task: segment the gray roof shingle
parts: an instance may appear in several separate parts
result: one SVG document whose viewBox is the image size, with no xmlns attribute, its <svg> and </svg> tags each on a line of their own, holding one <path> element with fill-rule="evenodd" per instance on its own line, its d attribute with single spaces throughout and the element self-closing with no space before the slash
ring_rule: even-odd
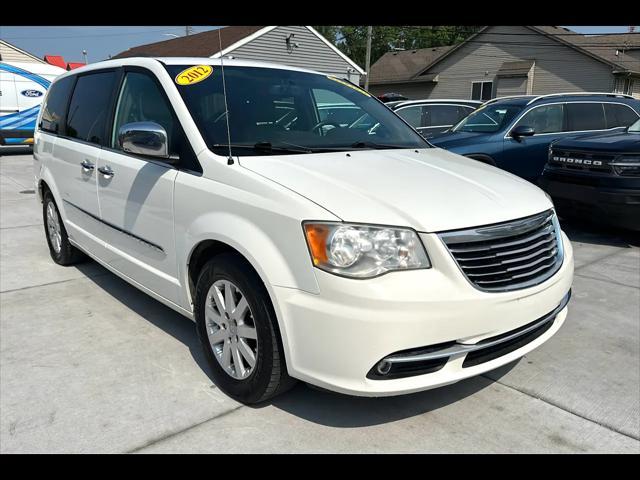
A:
<svg viewBox="0 0 640 480">
<path fill-rule="evenodd" d="M 220 29 L 220 39 L 218 30 L 213 30 L 154 43 L 133 47 L 113 57 L 114 58 L 121 58 L 138 56 L 169 57 L 178 57 L 182 56 L 197 57 L 209 57 L 230 46 L 248 36 L 264 28 L 264 26 L 231 26 Z M 220 41 L 221 40 L 222 48 L 220 48 Z"/>
<path fill-rule="evenodd" d="M 640 49 L 640 33 L 632 33 L 621 35 L 583 35 L 562 27 L 550 26 L 531 26 L 530 28 L 579 50 L 613 66 L 615 71 L 625 71 L 640 73 L 640 61 L 632 56 L 625 53 L 625 50 Z M 372 65 L 369 84 L 382 84 L 403 83 L 415 81 L 424 81 L 432 76 L 424 76 L 416 77 L 422 72 L 428 73 L 427 68 L 445 57 L 460 45 L 393 52 L 388 52 Z M 524 64 L 516 66 L 516 62 L 505 62 L 500 70 L 506 72 L 512 69 L 527 68 Z M 483 32 L 486 26 L 469 39 Z"/>
<path fill-rule="evenodd" d="M 406 82 L 444 55 L 453 47 L 451 46 L 444 46 L 394 52 L 388 52 L 372 65 L 370 75 L 370 84 L 381 84 L 399 82 Z"/>
</svg>

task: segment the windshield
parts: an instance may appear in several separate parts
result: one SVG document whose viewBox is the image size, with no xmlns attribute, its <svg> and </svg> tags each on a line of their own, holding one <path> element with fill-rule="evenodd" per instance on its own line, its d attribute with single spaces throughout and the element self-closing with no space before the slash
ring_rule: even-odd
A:
<svg viewBox="0 0 640 480">
<path fill-rule="evenodd" d="M 628 132 L 633 133 L 640 133 L 640 119 L 638 120 L 628 128 Z"/>
<path fill-rule="evenodd" d="M 489 104 L 476 110 L 451 129 L 455 132 L 473 132 L 494 133 L 499 131 L 504 127 L 511 122 L 514 117 L 522 110 L 521 106 L 498 104 Z"/>
<path fill-rule="evenodd" d="M 384 105 L 366 92 L 344 80 L 323 75 L 279 69 L 252 67 L 224 66 L 227 98 L 230 140 L 233 155 L 256 155 L 290 153 L 308 153 L 318 151 L 347 150 L 358 148 L 427 148 L 431 145 Z M 175 80 L 176 86 L 192 115 L 209 148 L 222 156 L 228 152 L 227 122 L 221 66 L 211 66 L 211 72 L 205 79 L 182 85 L 178 78 L 190 65 L 169 65 L 165 67 Z"/>
</svg>

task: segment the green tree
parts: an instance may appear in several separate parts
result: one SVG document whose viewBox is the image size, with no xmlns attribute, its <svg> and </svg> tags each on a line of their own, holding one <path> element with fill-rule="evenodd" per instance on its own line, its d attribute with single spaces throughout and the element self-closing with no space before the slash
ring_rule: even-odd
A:
<svg viewBox="0 0 640 480">
<path fill-rule="evenodd" d="M 480 26 L 373 26 L 371 64 L 375 63 L 381 56 L 393 49 L 403 50 L 425 48 L 457 44 L 478 30 Z M 315 28 L 330 41 L 359 65 L 365 67 L 366 48 L 367 26 L 319 26 Z"/>
</svg>

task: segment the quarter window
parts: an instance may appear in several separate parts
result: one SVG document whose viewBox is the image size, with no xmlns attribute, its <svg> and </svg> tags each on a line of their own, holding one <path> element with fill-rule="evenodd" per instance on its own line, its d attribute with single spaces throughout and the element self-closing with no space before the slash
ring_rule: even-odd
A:
<svg viewBox="0 0 640 480">
<path fill-rule="evenodd" d="M 492 99 L 493 81 L 481 81 L 479 82 L 472 82 L 472 100 L 479 100 L 486 101 Z"/>
<path fill-rule="evenodd" d="M 518 122 L 515 126 L 526 126 L 534 129 L 535 134 L 554 133 L 563 131 L 563 104 L 554 104 L 552 105 L 547 105 L 534 108 L 525 114 Z"/>
<path fill-rule="evenodd" d="M 628 126 L 635 122 L 639 117 L 630 107 L 620 104 L 609 104 L 604 104 L 605 115 L 607 128 L 624 127 Z"/>
<path fill-rule="evenodd" d="M 45 104 L 43 106 L 41 122 L 41 130 L 54 133 L 59 133 L 64 118 L 65 112 L 73 86 L 75 78 L 71 76 L 62 79 L 54 83 L 51 87 L 46 98 Z"/>
<path fill-rule="evenodd" d="M 79 76 L 73 93 L 67 117 L 66 135 L 70 137 L 101 145 L 104 143 L 106 123 L 111 99 L 116 77 L 115 71 L 94 73 Z"/>
<path fill-rule="evenodd" d="M 602 103 L 568 103 L 564 106 L 567 110 L 567 131 L 574 131 L 601 130 L 606 129 L 604 111 Z"/>
</svg>

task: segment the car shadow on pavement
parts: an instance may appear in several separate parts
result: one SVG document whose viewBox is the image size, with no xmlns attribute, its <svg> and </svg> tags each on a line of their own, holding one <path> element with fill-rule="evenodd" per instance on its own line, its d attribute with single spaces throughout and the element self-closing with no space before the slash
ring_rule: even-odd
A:
<svg viewBox="0 0 640 480">
<path fill-rule="evenodd" d="M 101 266 L 104 273 L 96 274 L 92 267 L 99 264 L 92 260 L 88 260 L 75 266 L 90 280 L 115 299 L 155 326 L 173 337 L 187 346 L 194 360 L 207 376 L 213 382 L 206 360 L 200 346 L 194 322 L 149 296 Z"/>
<path fill-rule="evenodd" d="M 492 376 L 495 380 L 482 376 L 471 378 L 451 385 L 413 394 L 390 397 L 369 398 L 351 396 L 319 389 L 300 382 L 291 390 L 271 400 L 250 407 L 260 409 L 270 405 L 311 422 L 333 427 L 350 428 L 383 424 L 423 414 L 456 402 L 489 386 L 519 363 L 516 361 L 492 372 Z M 94 261 L 88 261 L 76 267 L 104 291 L 153 325 L 170 335 L 187 346 L 194 361 L 213 383 L 212 376 L 199 342 L 194 323 L 190 320 L 152 298 L 105 269 L 103 273 L 96 274 L 95 270 L 90 267 Z"/>
<path fill-rule="evenodd" d="M 0 146 L 0 157 L 4 156 L 25 155 L 33 155 L 33 147 L 25 145 L 26 146 Z"/>
<path fill-rule="evenodd" d="M 427 413 L 457 402 L 476 393 L 493 384 L 518 364 L 519 359 L 491 372 L 495 380 L 481 375 L 449 385 L 417 393 L 387 397 L 358 397 L 317 389 L 301 382 L 290 391 L 269 401 L 250 407 L 259 409 L 270 405 L 303 419 L 320 425 L 339 428 L 355 428 L 379 425 L 397 421 Z"/>
</svg>

